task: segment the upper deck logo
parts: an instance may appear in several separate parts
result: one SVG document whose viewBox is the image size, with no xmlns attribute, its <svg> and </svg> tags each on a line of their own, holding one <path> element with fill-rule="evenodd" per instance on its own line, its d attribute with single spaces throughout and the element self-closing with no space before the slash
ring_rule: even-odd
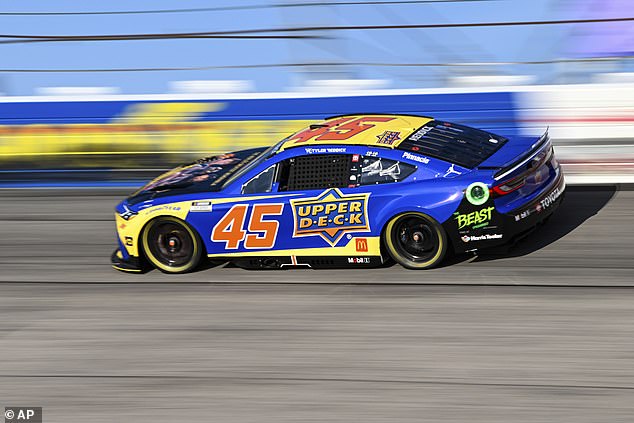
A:
<svg viewBox="0 0 634 423">
<path fill-rule="evenodd" d="M 290 200 L 294 217 L 294 237 L 319 235 L 332 246 L 335 246 L 345 233 L 354 232 L 370 232 L 370 227 L 367 210 L 369 193 L 345 195 L 337 187 L 326 190 L 316 197 Z"/>
<path fill-rule="evenodd" d="M 400 132 L 390 131 L 386 131 L 376 137 L 378 138 L 377 142 L 378 144 L 382 144 L 393 145 L 396 141 L 400 140 Z"/>
</svg>

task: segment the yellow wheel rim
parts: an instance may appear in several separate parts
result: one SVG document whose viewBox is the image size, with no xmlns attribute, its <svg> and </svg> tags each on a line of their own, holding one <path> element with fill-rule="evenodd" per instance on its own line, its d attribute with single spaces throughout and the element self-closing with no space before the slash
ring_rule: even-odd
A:
<svg viewBox="0 0 634 423">
<path fill-rule="evenodd" d="M 421 269 L 430 267 L 438 263 L 442 257 L 445 247 L 444 238 L 439 225 L 429 216 L 420 212 L 408 212 L 394 217 L 387 224 L 384 237 L 387 249 L 392 257 L 398 262 L 408 267 Z M 394 244 L 392 237 L 392 232 L 397 221 L 401 218 L 408 215 L 417 216 L 424 218 L 432 224 L 433 229 L 436 233 L 438 244 L 436 254 L 432 257 L 424 261 L 419 262 L 408 259 L 402 255 Z"/>
<path fill-rule="evenodd" d="M 200 248 L 198 238 L 191 228 L 186 223 L 179 219 L 168 216 L 153 219 L 144 229 L 142 235 L 142 244 L 144 252 L 147 258 L 151 263 L 155 267 L 169 273 L 180 273 L 190 270 L 196 266 Z M 150 230 L 158 221 L 168 222 L 172 222 L 181 226 L 189 235 L 193 244 L 191 259 L 185 264 L 178 266 L 170 266 L 160 261 L 160 259 L 153 254 L 150 244 L 149 236 Z"/>
</svg>

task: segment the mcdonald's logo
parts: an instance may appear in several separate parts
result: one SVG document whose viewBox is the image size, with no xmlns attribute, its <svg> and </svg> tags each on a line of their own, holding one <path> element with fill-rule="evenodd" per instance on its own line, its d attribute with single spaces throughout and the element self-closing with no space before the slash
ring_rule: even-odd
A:
<svg viewBox="0 0 634 423">
<path fill-rule="evenodd" d="M 359 252 L 368 252 L 368 245 L 367 238 L 357 238 L 355 239 L 356 243 L 356 251 Z"/>
</svg>

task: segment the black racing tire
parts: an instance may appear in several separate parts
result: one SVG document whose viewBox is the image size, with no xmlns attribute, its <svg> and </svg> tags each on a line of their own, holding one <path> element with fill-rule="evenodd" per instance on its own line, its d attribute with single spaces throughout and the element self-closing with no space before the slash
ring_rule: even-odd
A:
<svg viewBox="0 0 634 423">
<path fill-rule="evenodd" d="M 416 270 L 433 268 L 443 261 L 446 255 L 449 243 L 445 230 L 432 218 L 424 213 L 416 212 L 408 212 L 393 217 L 387 224 L 383 235 L 385 246 L 390 256 L 403 267 Z"/>
<path fill-rule="evenodd" d="M 164 273 L 186 273 L 196 268 L 200 263 L 204 248 L 199 236 L 187 223 L 177 218 L 169 216 L 164 216 L 153 219 L 146 225 L 141 235 L 143 251 L 149 263 Z"/>
</svg>

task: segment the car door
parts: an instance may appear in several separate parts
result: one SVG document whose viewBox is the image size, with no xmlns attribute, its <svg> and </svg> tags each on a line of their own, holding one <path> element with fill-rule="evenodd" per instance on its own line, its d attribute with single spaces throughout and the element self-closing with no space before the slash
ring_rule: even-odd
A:
<svg viewBox="0 0 634 423">
<path fill-rule="evenodd" d="M 290 158 L 280 163 L 277 175 L 277 192 L 290 195 L 286 199 L 289 205 L 290 217 L 287 234 L 293 249 L 309 249 L 340 246 L 344 243 L 343 238 L 352 231 L 363 232 L 369 231 L 367 193 L 356 193 L 348 195 L 343 192 L 356 185 L 355 177 L 351 172 L 353 154 L 305 154 Z"/>
</svg>

